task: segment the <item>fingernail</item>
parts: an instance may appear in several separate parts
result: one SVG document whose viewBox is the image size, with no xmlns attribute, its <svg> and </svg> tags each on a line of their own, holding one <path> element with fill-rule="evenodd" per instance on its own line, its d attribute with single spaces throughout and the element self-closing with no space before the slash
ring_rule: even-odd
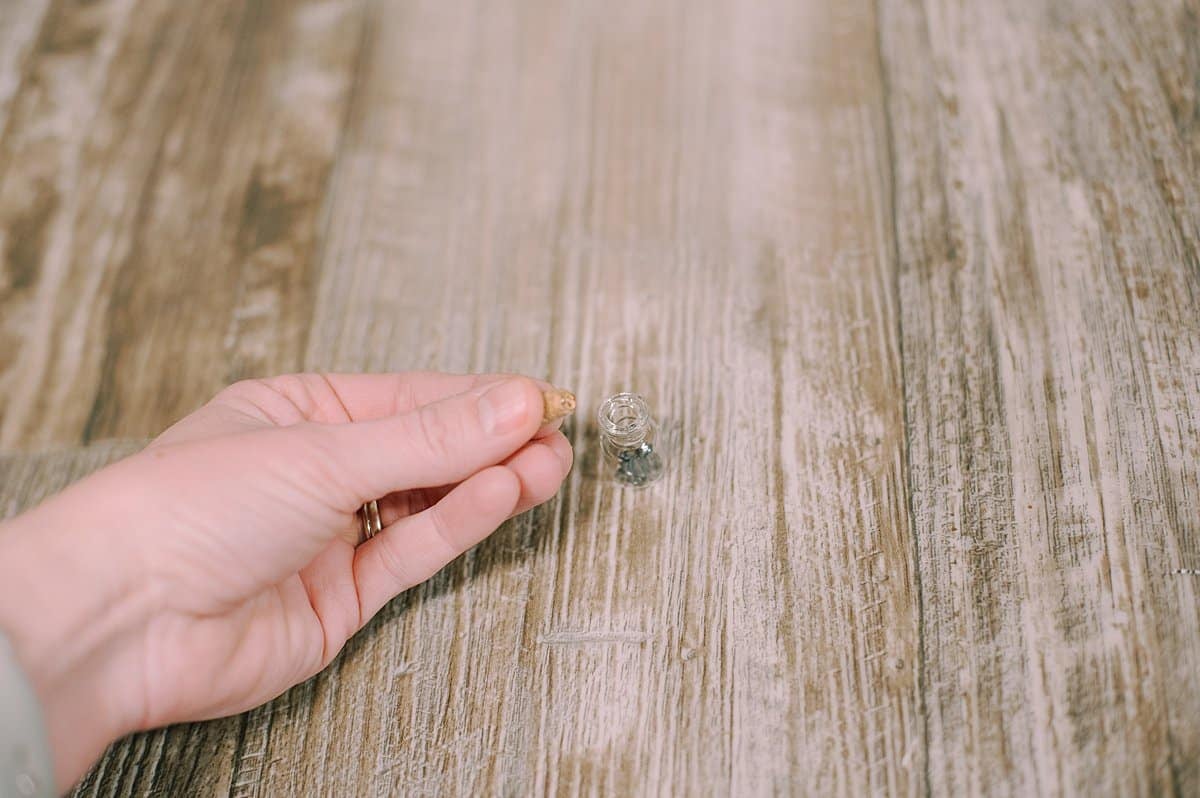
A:
<svg viewBox="0 0 1200 798">
<path fill-rule="evenodd" d="M 480 418 L 485 431 L 492 435 L 504 435 L 512 432 L 522 425 L 528 414 L 528 393 L 519 380 L 505 380 L 491 387 L 480 397 L 479 404 Z"/>
</svg>

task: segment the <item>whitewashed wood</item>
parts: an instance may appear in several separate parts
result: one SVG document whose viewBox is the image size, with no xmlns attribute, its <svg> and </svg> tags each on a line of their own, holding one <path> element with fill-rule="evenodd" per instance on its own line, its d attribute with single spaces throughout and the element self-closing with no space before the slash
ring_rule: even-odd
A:
<svg viewBox="0 0 1200 798">
<path fill-rule="evenodd" d="M 434 368 L 539 372 L 578 391 L 582 409 L 573 436 L 580 464 L 558 503 L 504 532 L 381 627 L 367 650 L 379 683 L 397 666 L 402 674 L 377 709 L 334 729 L 331 750 L 369 756 L 355 785 L 419 793 L 733 792 L 915 790 L 914 613 L 902 468 L 903 433 L 882 108 L 877 58 L 841 65 L 840 51 L 875 48 L 871 8 L 858 3 L 833 11 L 725 3 L 489 4 L 435 2 L 383 5 L 334 182 L 328 243 L 307 368 Z M 667 481 L 650 492 L 624 495 L 596 480 L 595 432 L 588 420 L 602 397 L 621 388 L 642 391 L 682 439 Z M 352 702 L 371 705 L 371 681 L 357 677 Z M 387 743 L 366 753 L 357 748 L 363 737 Z"/>
<path fill-rule="evenodd" d="M 226 383 L 244 374 L 298 369 L 311 313 L 310 262 L 326 177 L 336 149 L 358 52 L 360 7 L 349 0 L 177 3 L 172 0 L 103 0 L 81 3 L 59 1 L 46 12 L 35 48 L 24 57 L 22 82 L 13 94 L 0 162 L 0 250 L 5 253 L 5 278 L 0 285 L 0 445 L 25 448 L 110 437 L 152 435 Z"/>
<path fill-rule="evenodd" d="M 1127 4 L 1036 2 L 1013 8 L 991 3 L 885 2 L 881 25 L 892 122 L 913 508 L 922 598 L 923 682 L 930 790 L 939 793 L 1188 794 L 1198 789 L 1200 639 L 1194 576 L 1175 574 L 1197 558 L 1197 456 L 1200 451 L 1200 271 L 1197 267 L 1196 4 Z"/>
<path fill-rule="evenodd" d="M 54 1 L 0 8 L 0 513 L 10 514 L 140 443 L 233 378 L 290 369 L 506 369 L 543 375 L 577 390 L 576 467 L 561 495 L 385 609 L 325 673 L 245 716 L 136 735 L 113 746 L 78 795 L 1190 794 L 1200 789 L 1200 627 L 1192 569 L 1200 570 L 1200 9 L 1195 1 L 908 0 L 874 2 L 327 0 L 184 4 L 153 0 Z M 642 390 L 664 424 L 672 469 L 648 491 L 619 492 L 600 479 L 592 412 L 607 393 Z"/>
<path fill-rule="evenodd" d="M 0 141 L 8 127 L 8 118 L 13 98 L 24 79 L 24 70 L 28 57 L 35 46 L 38 32 L 42 26 L 48 0 L 40 2 L 0 5 Z"/>
</svg>

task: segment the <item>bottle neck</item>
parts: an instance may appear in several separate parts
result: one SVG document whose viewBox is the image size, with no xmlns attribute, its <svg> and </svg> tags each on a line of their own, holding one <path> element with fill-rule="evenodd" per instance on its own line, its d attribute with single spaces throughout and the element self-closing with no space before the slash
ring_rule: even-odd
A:
<svg viewBox="0 0 1200 798">
<path fill-rule="evenodd" d="M 653 422 L 643 399 L 637 395 L 625 393 L 610 397 L 601 407 L 598 418 L 604 443 L 611 449 L 622 450 L 637 448 L 647 442 L 653 428 Z"/>
</svg>

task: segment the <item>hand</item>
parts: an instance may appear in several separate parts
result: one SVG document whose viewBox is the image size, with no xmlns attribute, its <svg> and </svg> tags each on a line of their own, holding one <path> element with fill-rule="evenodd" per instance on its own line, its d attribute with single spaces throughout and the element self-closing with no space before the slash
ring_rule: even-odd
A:
<svg viewBox="0 0 1200 798">
<path fill-rule="evenodd" d="M 540 429 L 543 385 L 527 378 L 416 373 L 400 375 L 301 375 L 238 383 L 165 432 L 144 451 L 91 475 L 42 505 L 0 527 L 0 626 L 9 634 L 44 703 L 60 786 L 72 783 L 111 739 L 133 730 L 236 713 L 265 702 L 325 667 L 350 637 L 396 594 L 425 580 L 505 521 L 554 495 L 572 464 L 572 448 L 553 424 Z M 359 547 L 356 509 L 377 496 L 385 530 Z"/>
</svg>

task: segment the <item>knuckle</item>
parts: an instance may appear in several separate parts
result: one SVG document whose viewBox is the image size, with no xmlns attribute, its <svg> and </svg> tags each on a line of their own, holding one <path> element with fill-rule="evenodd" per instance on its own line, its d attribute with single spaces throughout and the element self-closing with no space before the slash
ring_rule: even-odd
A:
<svg viewBox="0 0 1200 798">
<path fill-rule="evenodd" d="M 459 431 L 446 413 L 435 407 L 426 407 L 415 414 L 417 427 L 417 432 L 421 444 L 434 459 L 446 459 L 454 450 L 454 443 Z"/>
<path fill-rule="evenodd" d="M 264 378 L 260 381 L 276 390 L 285 393 L 291 393 L 305 389 L 306 378 L 310 376 L 302 373 L 285 373 Z"/>
<path fill-rule="evenodd" d="M 284 375 L 279 377 L 243 379 L 228 386 L 215 396 L 212 403 L 228 405 L 243 410 L 279 426 L 294 424 L 306 418 L 310 408 L 304 400 L 306 392 L 297 389 L 301 383 L 298 375 Z"/>
<path fill-rule="evenodd" d="M 265 380 L 258 378 L 249 378 L 237 381 L 227 386 L 217 393 L 215 399 L 227 399 L 232 398 L 252 400 L 261 399 L 271 389 Z"/>
<path fill-rule="evenodd" d="M 415 583 L 410 566 L 389 539 L 385 536 L 377 538 L 379 544 L 376 548 L 376 554 L 379 566 L 387 577 L 397 589 L 401 590 Z"/>
<path fill-rule="evenodd" d="M 264 381 L 268 388 L 291 403 L 303 418 L 309 418 L 314 417 L 318 404 L 315 393 L 323 388 L 321 379 L 318 375 L 308 374 L 285 374 L 269 378 Z"/>
<path fill-rule="evenodd" d="M 447 524 L 443 513 L 438 505 L 434 505 L 427 510 L 430 527 L 443 550 L 443 554 L 441 558 L 447 562 L 462 553 L 461 547 L 454 542 L 452 531 Z"/>
</svg>

